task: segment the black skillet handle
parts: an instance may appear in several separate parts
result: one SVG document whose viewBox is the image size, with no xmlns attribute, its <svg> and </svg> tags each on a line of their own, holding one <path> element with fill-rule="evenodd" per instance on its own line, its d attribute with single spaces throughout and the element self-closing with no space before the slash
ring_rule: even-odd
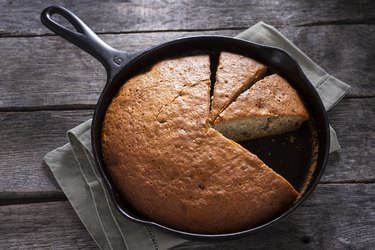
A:
<svg viewBox="0 0 375 250">
<path fill-rule="evenodd" d="M 101 62 L 106 69 L 109 79 L 111 79 L 118 71 L 124 65 L 134 57 L 136 53 L 130 53 L 117 50 L 111 47 L 103 41 L 81 20 L 74 14 L 63 7 L 51 6 L 43 10 L 41 14 L 41 21 L 45 26 L 58 35 L 59 35 L 87 52 Z M 76 30 L 75 32 L 63 26 L 51 18 L 55 14 L 62 15 L 69 23 L 73 25 Z"/>
</svg>

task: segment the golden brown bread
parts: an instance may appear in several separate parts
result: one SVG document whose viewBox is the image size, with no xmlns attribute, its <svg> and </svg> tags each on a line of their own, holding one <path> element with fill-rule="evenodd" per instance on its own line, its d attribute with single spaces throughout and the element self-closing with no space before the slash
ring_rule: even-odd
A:
<svg viewBox="0 0 375 250">
<path fill-rule="evenodd" d="M 303 122 L 309 119 L 309 114 L 297 92 L 286 80 L 277 74 L 273 74 L 257 82 L 251 87 L 243 93 L 222 112 L 214 122 L 214 127 L 227 137 L 236 141 L 243 141 L 292 131 L 298 129 Z"/>
<path fill-rule="evenodd" d="M 244 91 L 254 83 L 265 75 L 267 70 L 266 66 L 248 57 L 228 52 L 220 52 L 219 62 L 216 74 L 216 79 L 212 101 L 212 105 L 209 120 L 214 121 L 221 111 L 222 111 Z"/>
<path fill-rule="evenodd" d="M 198 55 L 160 61 L 148 71 L 129 79 L 113 100 L 106 113 L 102 133 L 102 144 L 104 160 L 113 181 L 123 197 L 141 214 L 159 223 L 177 229 L 197 233 L 215 233 L 232 232 L 256 226 L 273 218 L 288 208 L 296 198 L 298 194 L 286 180 L 267 166 L 256 156 L 206 125 L 209 108 L 210 72 L 208 55 Z"/>
</svg>

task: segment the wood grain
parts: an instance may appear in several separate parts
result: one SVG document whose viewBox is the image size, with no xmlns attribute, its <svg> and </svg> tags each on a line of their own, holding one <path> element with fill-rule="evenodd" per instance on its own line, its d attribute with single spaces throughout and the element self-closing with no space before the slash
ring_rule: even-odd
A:
<svg viewBox="0 0 375 250">
<path fill-rule="evenodd" d="M 97 61 L 87 54 L 59 37 L 37 37 L 33 38 L 6 38 L 0 39 L 0 53 L 5 60 L 0 60 L 0 72 L 2 77 L 0 87 L 0 110 L 35 109 L 68 108 L 93 107 L 97 100 L 104 86 L 106 79 L 105 69 Z M 352 85 L 348 97 L 368 97 L 375 96 L 375 86 L 372 81 L 375 77 L 375 71 L 370 68 L 375 64 L 375 44 L 367 42 L 375 39 L 375 26 L 365 25 L 343 26 L 321 26 L 290 28 L 281 28 L 280 31 L 291 40 L 331 74 Z M 238 34 L 241 30 L 220 30 L 222 31 L 198 32 L 181 32 L 145 33 L 114 35 L 101 35 L 103 39 L 116 48 L 133 52 L 143 50 L 151 46 L 180 37 L 205 34 L 219 34 L 233 36 Z"/>
<path fill-rule="evenodd" d="M 175 1 L 171 0 L 155 1 L 144 0 L 140 1 L 116 1 L 104 2 L 99 0 L 74 2 L 68 0 L 64 1 L 40 0 L 29 2 L 18 0 L 1 0 L 0 5 L 2 12 L 2 20 L 0 28 L 0 36 L 23 36 L 51 34 L 41 23 L 39 17 L 42 10 L 46 7 L 52 5 L 60 5 L 69 9 L 81 18 L 96 32 L 103 33 L 116 33 L 140 31 L 203 30 L 238 28 L 247 28 L 250 24 L 260 21 L 266 21 L 278 27 L 304 25 L 340 24 L 367 23 L 374 23 L 373 1 L 358 1 L 354 0 L 346 1 L 334 0 L 322 2 L 318 0 L 310 1 L 288 1 L 264 0 L 248 1 L 244 0 L 236 1 L 202 1 L 198 0 L 188 1 Z"/>
<path fill-rule="evenodd" d="M 55 148 L 67 143 L 66 131 L 78 125 L 91 117 L 93 112 L 89 111 L 39 112 L 0 113 L 0 142 L 0 159 L 2 159 L 0 163 L 0 199 L 19 197 L 16 199 L 27 198 L 41 198 L 41 193 L 37 193 L 42 191 L 44 196 L 56 195 L 54 191 L 61 191 L 48 168 L 40 163 L 45 154 Z"/>
<path fill-rule="evenodd" d="M 98 249 L 96 244 L 87 231 L 68 202 L 56 202 L 32 204 L 15 205 L 5 206 L 0 206 L 0 216 L 1 220 L 0 227 L 0 249 Z"/>
<path fill-rule="evenodd" d="M 0 142 L 0 156 L 1 160 L 0 165 L 0 199 L 13 199 L 8 202 L 16 202 L 14 198 L 17 193 L 17 199 L 26 198 L 30 199 L 48 196 L 61 192 L 52 175 L 46 166 L 41 165 L 41 159 L 47 152 L 67 142 L 66 131 L 91 117 L 92 111 L 49 111 L 27 112 L 6 112 L 0 113 Z M 331 124 L 335 128 L 343 148 L 341 152 L 330 155 L 326 170 L 322 182 L 375 182 L 375 173 L 372 166 L 375 159 L 375 135 L 372 130 L 375 125 L 375 98 L 369 99 L 345 99 L 329 113 Z"/>
<path fill-rule="evenodd" d="M 325 172 L 322 179 L 323 182 L 375 182 L 375 172 L 373 168 L 375 160 L 375 135 L 374 131 L 375 125 L 375 98 L 367 99 L 354 99 L 344 100 L 336 106 L 328 113 L 330 123 L 335 130 L 342 148 L 340 152 L 336 152 L 330 155 Z"/>
<path fill-rule="evenodd" d="M 295 211 L 288 217 L 284 219 L 277 224 L 256 234 L 234 240 L 223 242 L 201 242 L 191 241 L 175 248 L 176 249 L 371 249 L 374 243 L 372 238 L 375 233 L 375 203 L 373 198 L 375 194 L 375 184 L 320 184 L 311 196 Z M 36 204 L 0 206 L 0 217 L 3 218 L 0 224 L 0 249 L 14 248 L 63 249 L 75 249 L 79 248 L 90 249 L 96 249 L 95 245 L 68 202 L 50 202 Z"/>
</svg>

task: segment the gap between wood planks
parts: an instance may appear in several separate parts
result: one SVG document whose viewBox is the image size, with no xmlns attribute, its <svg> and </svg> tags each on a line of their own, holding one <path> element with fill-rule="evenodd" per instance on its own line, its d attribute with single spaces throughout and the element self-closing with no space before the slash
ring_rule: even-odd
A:
<svg viewBox="0 0 375 250">
<path fill-rule="evenodd" d="M 45 203 L 59 201 L 67 201 L 68 199 L 62 191 L 55 191 L 51 192 L 34 192 L 28 193 L 24 192 L 20 193 L 14 193 L 13 195 L 9 195 L 9 193 L 0 193 L 0 206 L 5 206 L 22 204 Z M 375 180 L 366 180 L 362 181 L 355 180 L 349 181 L 327 182 L 319 182 L 318 186 L 331 186 L 336 185 L 334 186 L 345 185 L 352 185 L 369 184 L 367 185 L 375 184 Z"/>
<path fill-rule="evenodd" d="M 372 18 L 368 19 L 362 19 L 358 20 L 356 19 L 352 20 L 348 19 L 331 21 L 323 21 L 313 22 L 295 25 L 295 27 L 300 27 L 317 26 L 336 25 L 350 25 L 371 24 L 375 24 L 375 18 Z"/>
<path fill-rule="evenodd" d="M 58 201 L 64 201 L 68 199 L 62 191 L 53 191 L 51 192 L 37 192 L 23 193 L 19 193 L 13 192 L 12 196 L 8 193 L 0 193 L 0 206 L 2 206 L 20 204 L 42 203 Z"/>
<path fill-rule="evenodd" d="M 68 105 L 65 104 L 61 105 L 54 105 L 34 106 L 26 106 L 6 107 L 0 107 L 0 112 L 26 112 L 45 111 L 64 111 L 85 110 L 94 110 L 96 106 L 96 104 L 74 104 Z"/>
<path fill-rule="evenodd" d="M 160 33 L 181 32 L 200 32 L 221 31 L 239 31 L 239 32 L 249 28 L 249 26 L 245 26 L 243 27 L 216 28 L 202 29 L 179 29 L 157 30 L 149 30 L 131 31 L 127 31 L 113 32 L 115 31 L 107 32 L 95 32 L 95 34 L 100 35 L 120 35 L 133 34 L 154 33 Z M 3 38 L 23 38 L 44 37 L 58 37 L 58 35 L 48 33 L 40 34 L 23 34 L 19 35 L 15 34 L 0 33 L 0 39 Z M 276 28 L 280 28 L 282 27 L 274 26 Z M 305 25 L 300 25 L 303 26 Z M 297 27 L 299 26 L 294 26 Z"/>
</svg>

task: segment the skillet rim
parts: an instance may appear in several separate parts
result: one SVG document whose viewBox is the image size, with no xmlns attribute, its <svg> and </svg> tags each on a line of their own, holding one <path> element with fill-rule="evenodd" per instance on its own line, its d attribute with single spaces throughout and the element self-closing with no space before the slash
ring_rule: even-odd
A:
<svg viewBox="0 0 375 250">
<path fill-rule="evenodd" d="M 93 116 L 91 130 L 92 146 L 94 158 L 106 188 L 117 210 L 123 215 L 131 220 L 145 225 L 159 228 L 188 239 L 199 240 L 224 240 L 236 238 L 254 233 L 266 228 L 287 217 L 308 198 L 316 187 L 325 169 L 328 158 L 330 140 L 329 131 L 329 126 L 327 113 L 321 100 L 315 88 L 303 72 L 297 61 L 284 50 L 273 46 L 268 46 L 248 41 L 243 39 L 226 36 L 212 35 L 204 35 L 200 36 L 192 36 L 175 39 L 152 47 L 143 51 L 135 53 L 132 58 L 125 63 L 114 75 L 108 74 L 107 82 L 98 99 Z M 319 125 L 324 128 L 317 133 L 322 133 L 323 145 L 319 145 L 319 149 L 316 169 L 314 171 L 314 175 L 308 185 L 308 187 L 299 199 L 287 210 L 278 216 L 267 222 L 256 227 L 231 233 L 210 234 L 194 233 L 188 232 L 171 228 L 155 222 L 146 219 L 138 218 L 127 211 L 119 204 L 117 199 L 121 199 L 114 185 L 107 176 L 101 150 L 101 136 L 96 135 L 101 133 L 102 125 L 105 113 L 109 105 L 105 108 L 104 115 L 102 108 L 103 100 L 111 87 L 116 80 L 118 81 L 121 74 L 128 69 L 129 65 L 133 64 L 141 58 L 148 57 L 162 49 L 181 43 L 190 43 L 200 40 L 220 40 L 234 44 L 237 43 L 243 46 L 252 46 L 259 50 L 265 49 L 281 54 L 289 59 L 301 79 L 307 83 L 305 87 L 314 97 L 313 104 L 317 105 L 324 124 Z M 314 117 L 318 115 L 314 113 Z"/>
</svg>

